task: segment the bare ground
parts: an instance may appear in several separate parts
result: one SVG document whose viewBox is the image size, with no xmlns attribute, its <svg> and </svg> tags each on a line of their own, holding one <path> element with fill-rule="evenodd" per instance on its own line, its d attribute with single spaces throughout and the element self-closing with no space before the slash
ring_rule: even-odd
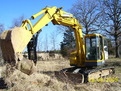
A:
<svg viewBox="0 0 121 91">
<path fill-rule="evenodd" d="M 7 91 L 5 90 L 12 91 L 121 91 L 121 59 L 117 59 L 113 57 L 110 57 L 110 59 L 106 61 L 105 67 L 106 66 L 114 66 L 115 68 L 115 74 L 111 76 L 117 78 L 118 78 L 118 82 L 91 82 L 80 84 L 72 84 L 67 81 L 64 82 L 57 80 L 54 74 L 54 71 L 58 71 L 62 69 L 70 67 L 69 64 L 69 60 L 64 60 L 66 59 L 61 60 L 57 60 L 43 61 L 38 61 L 37 66 L 37 72 L 29 76 L 17 70 L 15 70 L 13 74 L 7 79 L 6 80 L 7 84 L 8 82 L 8 88 L 2 89 L 0 91 Z"/>
</svg>

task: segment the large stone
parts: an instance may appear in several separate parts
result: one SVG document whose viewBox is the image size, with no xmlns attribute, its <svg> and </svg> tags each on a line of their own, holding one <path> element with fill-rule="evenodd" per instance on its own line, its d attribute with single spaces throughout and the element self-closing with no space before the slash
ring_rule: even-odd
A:
<svg viewBox="0 0 121 91">
<path fill-rule="evenodd" d="M 24 73 L 28 75 L 30 75 L 37 70 L 36 69 L 34 62 L 30 60 L 26 59 L 27 60 L 22 60 L 18 62 L 17 67 L 17 69 Z"/>
</svg>

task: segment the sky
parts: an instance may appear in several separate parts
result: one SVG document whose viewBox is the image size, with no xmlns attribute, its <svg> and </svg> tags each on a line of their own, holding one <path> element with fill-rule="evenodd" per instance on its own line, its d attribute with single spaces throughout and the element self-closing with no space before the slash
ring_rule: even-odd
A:
<svg viewBox="0 0 121 91">
<path fill-rule="evenodd" d="M 68 11 L 77 0 L 1 0 L 0 5 L 0 24 L 4 24 L 6 30 L 10 29 L 10 28 L 12 25 L 13 20 L 20 17 L 20 16 L 24 16 L 26 20 L 27 19 L 28 19 L 33 15 L 40 11 L 47 6 L 52 7 L 54 6 L 59 7 L 64 7 L 63 9 L 64 11 Z M 57 30 L 58 30 L 57 26 L 52 25 L 52 23 L 49 23 L 49 26 L 43 28 L 42 31 L 39 36 L 39 41 L 42 42 L 44 42 L 41 45 L 42 49 L 46 49 L 44 48 L 45 46 L 44 47 L 45 41 L 45 39 L 48 39 L 48 44 L 50 44 L 49 49 L 50 50 L 52 49 L 51 42 L 51 37 L 50 37 L 52 34 L 53 33 L 57 34 Z M 57 42 L 58 48 L 56 49 L 59 49 L 59 45 L 62 40 L 63 40 L 63 36 L 62 34 L 58 34 L 58 36 L 56 37 L 58 41 Z"/>
</svg>

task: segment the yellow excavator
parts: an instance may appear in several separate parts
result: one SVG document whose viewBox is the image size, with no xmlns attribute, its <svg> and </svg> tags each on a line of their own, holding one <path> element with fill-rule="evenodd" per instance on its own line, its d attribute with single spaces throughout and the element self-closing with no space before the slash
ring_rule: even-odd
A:
<svg viewBox="0 0 121 91">
<path fill-rule="evenodd" d="M 20 69 L 20 63 L 21 63 L 27 60 L 25 60 L 22 53 L 26 46 L 27 46 L 29 55 L 29 61 L 26 62 L 28 63 L 29 65 L 31 61 L 30 60 L 34 60 L 35 61 L 31 64 L 36 64 L 37 59 L 36 54 L 36 49 L 35 51 L 36 45 L 36 39 L 39 33 L 43 27 L 47 25 L 50 21 L 55 25 L 63 25 L 72 28 L 74 32 L 76 41 L 76 50 L 70 53 L 70 65 L 73 67 L 64 69 L 61 72 L 63 75 L 74 80 L 76 79 L 81 83 L 87 80 L 89 80 L 89 78 L 97 78 L 106 76 L 114 72 L 114 69 L 110 67 L 97 69 L 96 66 L 99 66 L 105 63 L 105 59 L 107 58 L 107 46 L 105 43 L 105 39 L 102 35 L 98 34 L 90 34 L 83 36 L 82 31 L 82 24 L 81 26 L 77 19 L 75 19 L 73 15 L 62 10 L 62 6 L 61 8 L 53 7 L 46 7 L 36 14 L 31 16 L 31 19 L 24 20 L 22 23 L 21 27 L 16 27 L 14 28 L 3 32 L 0 37 L 2 53 L 4 60 L 8 63 L 14 67 L 15 65 L 15 67 L 19 65 L 18 69 L 25 73 L 24 70 Z M 31 22 L 32 19 L 37 19 L 35 18 L 40 17 L 40 19 L 33 25 Z M 34 51 L 35 56 L 34 59 L 32 59 L 31 54 Z M 31 68 L 33 67 L 32 65 Z M 81 77 L 81 81 L 80 79 Z"/>
</svg>

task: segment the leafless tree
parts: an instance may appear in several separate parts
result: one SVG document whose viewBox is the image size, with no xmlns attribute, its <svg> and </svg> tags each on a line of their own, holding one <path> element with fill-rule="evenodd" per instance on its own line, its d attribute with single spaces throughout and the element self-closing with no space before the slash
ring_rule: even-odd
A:
<svg viewBox="0 0 121 91">
<path fill-rule="evenodd" d="M 9 28 L 20 27 L 21 26 L 23 19 L 24 21 L 24 16 L 23 15 L 19 17 L 14 19 L 11 27 Z"/>
<path fill-rule="evenodd" d="M 5 29 L 3 24 L 0 24 L 0 33 L 4 31 Z"/>
<path fill-rule="evenodd" d="M 57 31 L 56 33 L 55 31 L 51 33 L 50 35 L 51 41 L 50 39 L 51 42 L 53 52 L 55 49 L 56 51 L 57 41 L 57 34 L 58 36 Z"/>
<path fill-rule="evenodd" d="M 114 39 L 115 47 L 115 53 L 116 53 L 115 57 L 119 57 L 119 50 L 118 52 L 119 48 L 119 44 L 120 40 L 119 42 L 121 35 L 121 0 L 100 0 L 102 7 L 103 5 L 102 9 L 104 10 L 103 14 L 103 18 L 105 19 L 103 19 L 105 23 L 104 24 L 104 30 L 108 36 L 109 35 L 112 36 L 113 41 Z"/>
<path fill-rule="evenodd" d="M 48 44 L 49 46 L 48 41 L 48 35 L 46 34 L 44 42 L 44 51 L 48 51 Z"/>
<path fill-rule="evenodd" d="M 4 25 L 2 24 L 0 24 L 0 34 L 5 30 L 4 27 Z M 1 47 L 0 45 L 0 59 L 2 58 L 2 54 Z M 1 61 L 2 60 L 0 60 L 0 61 Z"/>
<path fill-rule="evenodd" d="M 38 52 L 42 51 L 43 47 L 43 41 L 42 43 L 43 37 L 41 36 L 38 37 L 37 46 L 37 50 Z"/>
<path fill-rule="evenodd" d="M 98 8 L 99 3 L 98 5 L 99 2 L 96 0 L 77 0 L 77 1 L 70 10 L 70 11 L 78 20 L 83 26 L 83 33 L 85 34 L 94 33 L 95 31 L 95 33 L 99 30 L 101 26 L 100 17 L 102 14 L 102 12 L 98 10 L 99 6 Z"/>
</svg>

